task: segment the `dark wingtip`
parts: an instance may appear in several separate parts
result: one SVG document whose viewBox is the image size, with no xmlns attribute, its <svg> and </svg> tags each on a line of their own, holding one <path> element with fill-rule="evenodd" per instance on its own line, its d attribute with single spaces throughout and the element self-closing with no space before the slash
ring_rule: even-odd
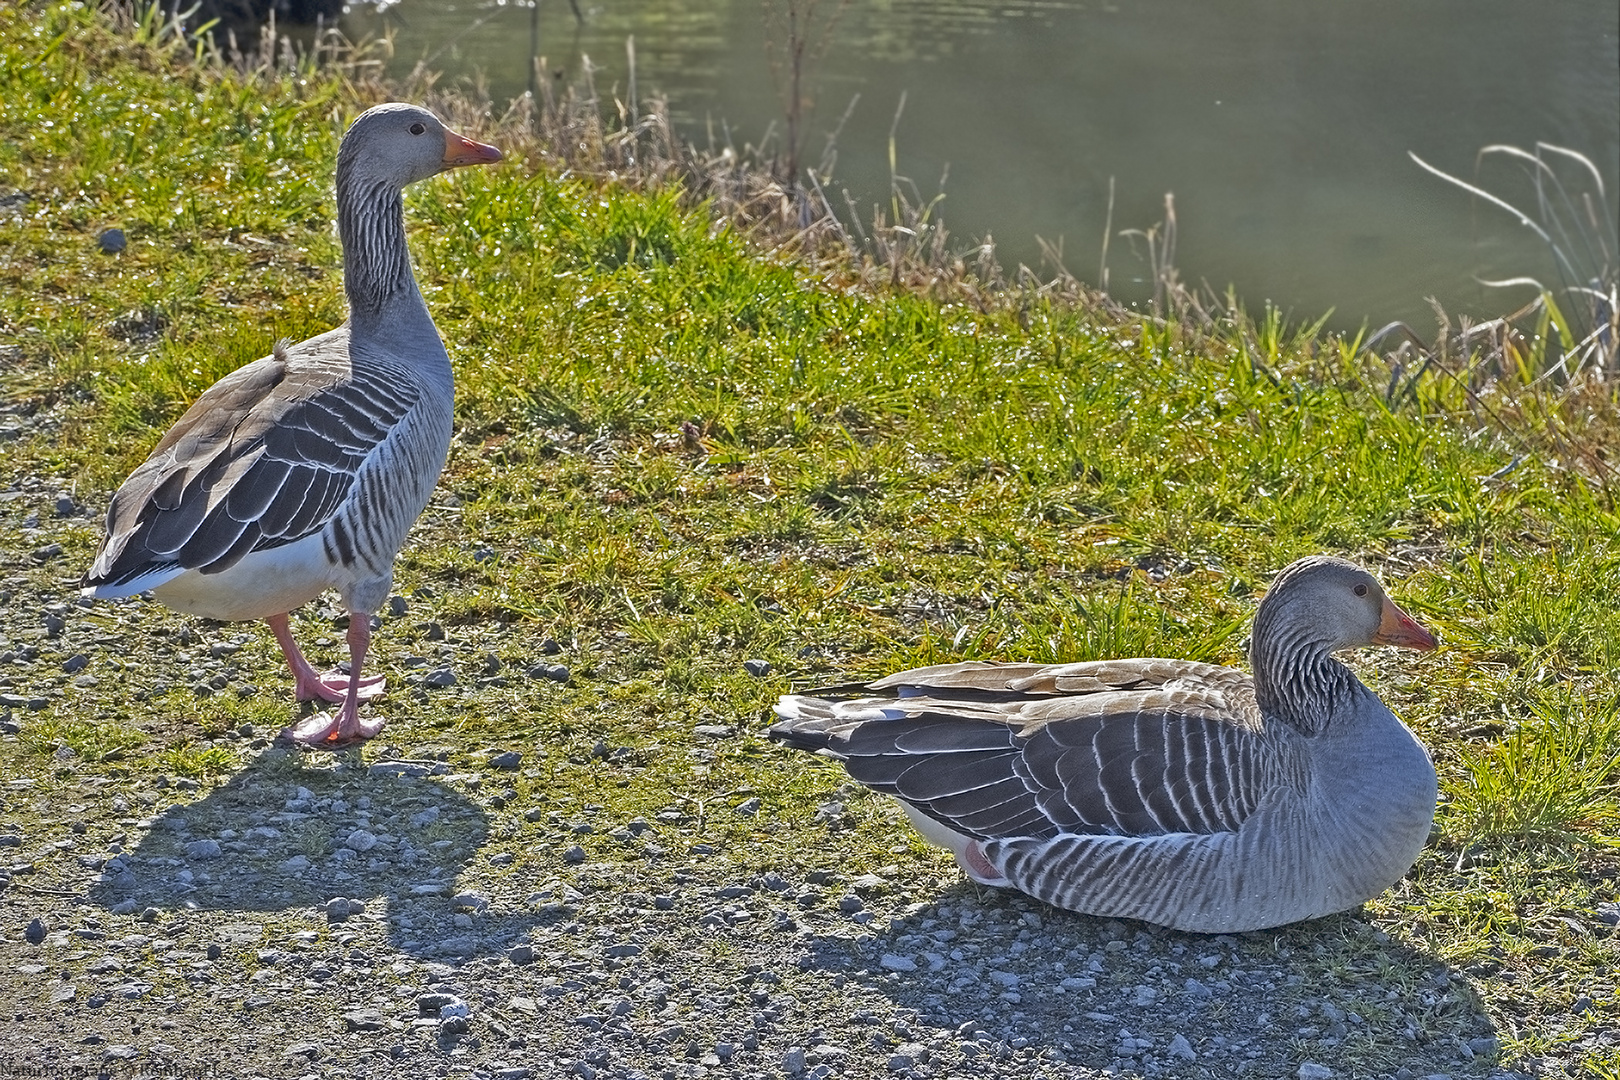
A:
<svg viewBox="0 0 1620 1080">
<path fill-rule="evenodd" d="M 794 719 L 784 719 L 768 727 L 765 732 L 767 738 L 787 746 L 812 752 L 817 752 L 828 748 L 831 740 L 829 734 L 824 730 L 811 726 L 806 721 Z"/>
</svg>

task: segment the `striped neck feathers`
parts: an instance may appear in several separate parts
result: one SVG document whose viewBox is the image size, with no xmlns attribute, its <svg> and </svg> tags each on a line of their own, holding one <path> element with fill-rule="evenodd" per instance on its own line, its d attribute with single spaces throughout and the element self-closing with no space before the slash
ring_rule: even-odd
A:
<svg viewBox="0 0 1620 1080">
<path fill-rule="evenodd" d="M 337 180 L 338 224 L 344 259 L 344 282 L 352 320 L 361 324 L 378 322 L 402 295 L 420 297 L 413 274 L 404 231 L 402 192 L 396 183 L 340 168 Z"/>
<path fill-rule="evenodd" d="M 1360 684 L 1352 672 L 1331 654 L 1340 645 L 1320 626 L 1314 626 L 1294 604 L 1269 608 L 1263 603 L 1257 613 L 1251 641 L 1251 657 L 1257 703 L 1264 718 L 1284 721 L 1307 736 L 1323 732 L 1341 710 L 1348 708 Z"/>
</svg>

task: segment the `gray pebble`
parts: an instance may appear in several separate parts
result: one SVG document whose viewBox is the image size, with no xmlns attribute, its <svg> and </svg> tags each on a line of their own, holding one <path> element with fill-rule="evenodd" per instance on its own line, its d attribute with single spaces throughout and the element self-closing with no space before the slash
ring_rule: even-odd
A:
<svg viewBox="0 0 1620 1080">
<path fill-rule="evenodd" d="M 420 995 L 417 999 L 419 1017 L 439 1019 L 443 1017 L 445 1008 L 452 1008 L 455 1015 L 453 1007 L 466 1005 L 463 1001 L 454 994 L 442 992 L 431 992 Z"/>
<path fill-rule="evenodd" d="M 1305 1062 L 1299 1066 L 1296 1075 L 1299 1080 L 1332 1080 L 1334 1073 L 1332 1069 L 1314 1062 Z"/>
<path fill-rule="evenodd" d="M 514 947 L 508 951 L 507 956 L 509 962 L 515 965 L 526 965 L 534 961 L 534 951 L 532 945 L 524 944 Z"/>
<path fill-rule="evenodd" d="M 62 662 L 61 669 L 68 674 L 75 674 L 84 670 L 90 664 L 90 657 L 84 653 L 77 653 Z"/>
<path fill-rule="evenodd" d="M 36 945 L 41 944 L 46 937 L 47 929 L 42 920 L 36 917 L 27 924 L 24 933 L 24 938 L 28 943 Z"/>
<path fill-rule="evenodd" d="M 491 768 L 502 771 L 518 771 L 522 761 L 522 753 L 515 751 L 506 751 L 490 757 L 488 763 Z"/>
<path fill-rule="evenodd" d="M 127 248 L 127 238 L 123 230 L 118 228 L 109 228 L 102 231 L 97 237 L 99 250 L 106 254 L 120 254 Z"/>
<path fill-rule="evenodd" d="M 422 684 L 430 687 L 441 688 L 455 685 L 457 680 L 453 671 L 449 668 L 440 668 L 429 672 L 422 677 Z"/>
<path fill-rule="evenodd" d="M 565 861 L 572 864 L 576 864 L 584 862 L 586 858 L 586 853 L 582 847 L 578 845 L 572 845 L 562 854 Z"/>
<path fill-rule="evenodd" d="M 77 512 L 77 505 L 71 495 L 64 493 L 59 493 L 54 500 L 54 509 L 57 517 L 69 517 Z"/>
<path fill-rule="evenodd" d="M 745 660 L 743 666 L 746 672 L 753 677 L 760 678 L 768 676 L 773 668 L 769 661 L 758 658 Z"/>
<path fill-rule="evenodd" d="M 329 923 L 336 923 L 346 921 L 350 916 L 364 912 L 364 902 L 341 897 L 335 897 L 327 902 L 325 909 L 327 919 Z"/>
<path fill-rule="evenodd" d="M 378 1011 L 373 1009 L 363 1009 L 346 1012 L 343 1017 L 346 1032 L 366 1032 L 383 1030 L 386 1026 L 386 1021 Z"/>
<path fill-rule="evenodd" d="M 222 853 L 221 846 L 217 840 L 209 839 L 202 839 L 189 842 L 185 845 L 185 851 L 187 858 L 197 860 L 218 858 Z"/>
</svg>

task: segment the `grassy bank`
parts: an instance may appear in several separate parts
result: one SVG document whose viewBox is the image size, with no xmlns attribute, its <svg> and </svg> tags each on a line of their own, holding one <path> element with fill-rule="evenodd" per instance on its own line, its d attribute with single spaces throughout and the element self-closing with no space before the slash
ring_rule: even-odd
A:
<svg viewBox="0 0 1620 1080">
<path fill-rule="evenodd" d="M 1171 655 L 1242 665 L 1246 624 L 1270 574 L 1301 554 L 1328 550 L 1364 560 L 1445 645 L 1431 657 L 1367 653 L 1353 663 L 1432 748 L 1443 781 L 1438 835 L 1408 878 L 1359 914 L 1258 937 L 1246 947 L 1295 949 L 1315 979 L 1375 979 L 1413 992 L 1435 964 L 1489 1016 L 1503 1064 L 1540 1075 L 1620 1076 L 1615 1034 L 1617 763 L 1620 759 L 1620 528 L 1600 461 L 1620 447 L 1606 387 L 1529 388 L 1512 372 L 1466 386 L 1435 365 L 1391 396 L 1388 367 L 1342 343 L 1236 318 L 1203 328 L 1018 291 L 975 304 L 877 287 L 856 267 L 760 254 L 763 244 L 667 187 L 654 190 L 551 170 L 552 151 L 519 126 L 434 98 L 468 133 L 503 146 L 509 163 L 419 184 L 406 201 L 417 272 L 458 371 L 458 433 L 439 493 L 397 566 L 398 605 L 374 640 L 391 728 L 361 761 L 396 752 L 478 771 L 488 748 L 519 748 L 526 764 L 471 791 L 492 848 L 514 857 L 474 876 L 582 874 L 544 848 L 570 814 L 658 824 L 657 857 L 599 830 L 576 838 L 591 867 L 677 864 L 719 851 L 740 874 L 878 873 L 926 895 L 953 878 L 888 804 L 848 788 L 834 769 L 764 744 L 769 703 L 787 688 L 942 660 Z M 338 134 L 361 108 L 389 92 L 349 71 L 280 68 L 243 76 L 69 7 L 0 9 L 0 489 L 1 597 L 0 688 L 14 733 L 0 739 L 0 829 L 43 841 L 78 803 L 80 851 L 140 837 L 113 801 L 142 799 L 142 818 L 204 798 L 238 773 L 326 790 L 322 764 L 267 756 L 261 737 L 291 717 L 287 680 L 262 626 L 198 626 L 145 603 L 72 607 L 109 494 L 198 391 L 284 336 L 307 337 L 344 317 L 330 186 Z M 1413 1053 L 1408 1024 L 1445 1029 L 1446 993 L 1430 989 L 1432 1016 L 1368 1005 L 1368 1027 L 1329 1051 L 1302 1037 L 1302 1053 L 1360 1076 L 1395 1070 Z M 0 901 L 20 913 L 31 889 L 87 890 L 85 868 L 43 848 Z M 295 631 L 337 660 L 334 612 L 318 603 L 295 615 Z M 105 255 L 98 234 L 123 229 L 128 249 Z M 539 664 L 566 664 L 567 682 L 526 674 Z M 455 685 L 430 689 L 427 669 L 450 669 Z"/>
</svg>

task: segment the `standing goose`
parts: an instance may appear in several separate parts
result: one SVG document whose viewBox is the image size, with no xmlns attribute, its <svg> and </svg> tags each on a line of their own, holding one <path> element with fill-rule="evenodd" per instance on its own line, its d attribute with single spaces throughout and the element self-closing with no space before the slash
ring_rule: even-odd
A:
<svg viewBox="0 0 1620 1080">
<path fill-rule="evenodd" d="M 376 735 L 385 721 L 359 717 L 359 701 L 382 693 L 382 677 L 360 677 L 370 638 L 370 619 L 391 592 L 393 560 L 426 503 L 445 462 L 451 435 L 454 384 L 449 360 L 413 275 L 403 225 L 402 188 L 453 167 L 500 161 L 500 151 L 450 132 L 426 109 L 394 102 L 365 111 L 345 133 L 337 159 L 336 192 L 349 320 L 337 328 L 294 345 L 278 343 L 271 355 L 243 366 L 205 391 L 114 495 L 108 512 L 106 537 L 81 587 L 84 596 L 122 598 L 147 590 L 172 609 L 220 620 L 265 619 L 292 670 L 298 699 L 342 703 L 335 716 L 320 712 L 287 729 L 283 736 L 307 745 L 338 746 Z M 348 611 L 349 673 L 315 673 L 291 636 L 288 613 L 328 589 L 336 589 Z"/>
<path fill-rule="evenodd" d="M 1433 650 L 1435 638 L 1395 606 L 1370 574 L 1344 559 L 1312 556 L 1283 570 L 1257 608 L 1252 637 L 1253 678 L 1228 667 L 1166 659 L 1132 659 L 1056 665 L 965 663 L 911 669 L 864 686 L 782 697 L 770 735 L 789 745 L 833 756 L 862 784 L 898 798 L 920 833 L 954 853 L 969 876 L 984 884 L 1015 888 L 1058 907 L 1208 933 L 1263 929 L 1348 909 L 1382 892 L 1410 869 L 1428 836 L 1436 803 L 1436 774 L 1425 748 L 1332 652 L 1373 643 Z"/>
</svg>

